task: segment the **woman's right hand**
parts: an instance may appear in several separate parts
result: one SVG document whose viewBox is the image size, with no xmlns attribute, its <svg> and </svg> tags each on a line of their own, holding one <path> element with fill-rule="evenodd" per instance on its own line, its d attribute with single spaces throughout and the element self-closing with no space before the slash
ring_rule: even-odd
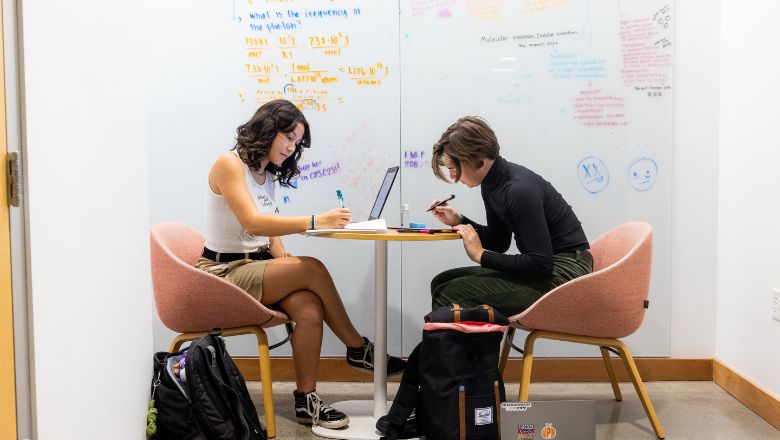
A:
<svg viewBox="0 0 780 440">
<path fill-rule="evenodd" d="M 345 225 L 351 221 L 352 216 L 350 210 L 347 208 L 336 208 L 317 215 L 316 224 L 316 229 L 339 229 L 344 228 Z"/>
<path fill-rule="evenodd" d="M 436 219 L 445 224 L 449 226 L 455 226 L 461 222 L 462 217 L 455 208 L 445 203 L 433 209 L 432 213 Z M 441 201 L 437 199 L 434 199 L 431 203 L 431 207 Z"/>
</svg>

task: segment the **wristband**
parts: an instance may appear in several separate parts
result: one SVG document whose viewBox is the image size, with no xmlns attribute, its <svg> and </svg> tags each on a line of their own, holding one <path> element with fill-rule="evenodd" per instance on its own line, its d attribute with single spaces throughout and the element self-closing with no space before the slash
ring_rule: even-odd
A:
<svg viewBox="0 0 780 440">
<path fill-rule="evenodd" d="M 313 229 L 316 229 L 317 227 L 317 214 L 313 214 Z"/>
<path fill-rule="evenodd" d="M 315 216 L 313 213 L 310 218 L 310 227 L 309 229 L 313 230 L 314 228 L 315 220 Z"/>
</svg>

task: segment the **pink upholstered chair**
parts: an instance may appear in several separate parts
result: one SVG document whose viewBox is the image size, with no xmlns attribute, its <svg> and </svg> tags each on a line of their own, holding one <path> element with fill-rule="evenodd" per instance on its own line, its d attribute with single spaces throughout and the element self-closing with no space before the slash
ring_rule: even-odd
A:
<svg viewBox="0 0 780 440">
<path fill-rule="evenodd" d="M 499 367 L 504 372 L 515 328 L 531 331 L 525 340 L 519 396 L 519 401 L 527 401 L 532 367 L 534 342 L 538 339 L 549 339 L 594 345 L 599 347 L 610 379 L 616 401 L 622 399 L 608 351 L 614 351 L 620 356 L 630 376 L 657 437 L 664 438 L 665 434 L 658 420 L 628 347 L 619 339 L 634 333 L 639 327 L 644 317 L 647 304 L 652 258 L 652 229 L 650 225 L 642 222 L 629 222 L 612 229 L 591 243 L 591 250 L 594 260 L 594 269 L 592 273 L 570 281 L 549 292 L 522 313 L 509 317 L 511 327 L 507 333 L 502 350 Z"/>
<path fill-rule="evenodd" d="M 178 333 L 170 345 L 169 351 L 177 352 L 183 343 L 203 336 L 213 329 L 221 327 L 223 336 L 253 334 L 257 337 L 267 433 L 269 437 L 275 437 L 276 433 L 270 369 L 270 361 L 267 337 L 263 328 L 289 323 L 289 317 L 283 313 L 267 308 L 244 291 L 216 276 L 207 273 L 194 267 L 202 251 L 205 240 L 198 232 L 185 224 L 166 222 L 151 226 L 151 267 L 155 301 L 159 317 L 165 326 Z"/>
</svg>

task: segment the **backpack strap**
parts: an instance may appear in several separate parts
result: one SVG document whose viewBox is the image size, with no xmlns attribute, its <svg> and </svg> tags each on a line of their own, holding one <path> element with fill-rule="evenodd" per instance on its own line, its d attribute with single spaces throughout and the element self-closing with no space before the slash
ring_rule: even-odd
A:
<svg viewBox="0 0 780 440">
<path fill-rule="evenodd" d="M 489 320 L 489 323 L 494 323 L 495 317 L 493 309 L 491 306 L 484 304 L 480 306 L 487 311 Z"/>
<path fill-rule="evenodd" d="M 497 424 L 500 430 L 501 422 L 501 417 L 500 410 L 501 406 L 500 397 L 499 384 L 498 380 L 495 380 L 494 383 L 495 408 L 496 418 Z"/>
<path fill-rule="evenodd" d="M 255 426 L 259 421 L 256 414 L 249 414 L 246 410 L 246 406 L 253 407 L 253 403 L 251 403 L 251 396 L 249 404 L 244 400 L 238 390 L 231 384 L 226 383 L 214 370 L 224 371 L 224 365 L 214 365 L 214 368 L 206 368 L 212 378 L 225 390 L 229 391 L 233 399 L 227 398 L 228 404 L 232 404 L 231 412 L 233 416 L 237 418 L 239 425 L 248 431 L 252 428 L 256 434 L 263 430 L 262 426 Z M 224 340 L 215 338 L 220 347 L 220 352 L 225 352 Z M 212 345 L 208 345 L 206 349 L 216 356 L 216 351 Z M 240 411 L 243 417 L 238 417 L 238 411 Z M 229 381 L 230 376 L 226 376 Z"/>
<path fill-rule="evenodd" d="M 459 440 L 466 440 L 466 417 L 465 410 L 466 412 L 465 393 L 465 389 L 463 385 L 460 385 L 459 388 L 458 398 L 459 414 Z"/>
<path fill-rule="evenodd" d="M 453 322 L 457 322 L 456 323 L 461 321 L 461 311 L 462 309 L 460 305 L 453 303 L 451 307 L 451 311 L 453 312 L 454 319 L 453 317 Z"/>
</svg>

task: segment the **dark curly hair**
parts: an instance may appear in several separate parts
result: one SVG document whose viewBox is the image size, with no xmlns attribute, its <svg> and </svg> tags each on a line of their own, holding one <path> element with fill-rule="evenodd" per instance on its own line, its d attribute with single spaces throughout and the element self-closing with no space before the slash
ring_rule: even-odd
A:
<svg viewBox="0 0 780 440">
<path fill-rule="evenodd" d="M 300 142 L 296 144 L 295 152 L 279 166 L 269 162 L 265 169 L 275 175 L 281 186 L 291 186 L 290 181 L 299 175 L 300 171 L 297 164 L 302 154 L 302 149 L 310 147 L 311 138 L 309 125 L 302 112 L 290 101 L 280 99 L 268 102 L 260 107 L 249 121 L 237 128 L 236 143 L 234 147 L 242 161 L 252 169 L 260 171 L 261 161 L 267 158 L 273 141 L 279 132 L 286 133 L 292 133 L 299 122 L 304 125 L 304 133 Z"/>
</svg>

